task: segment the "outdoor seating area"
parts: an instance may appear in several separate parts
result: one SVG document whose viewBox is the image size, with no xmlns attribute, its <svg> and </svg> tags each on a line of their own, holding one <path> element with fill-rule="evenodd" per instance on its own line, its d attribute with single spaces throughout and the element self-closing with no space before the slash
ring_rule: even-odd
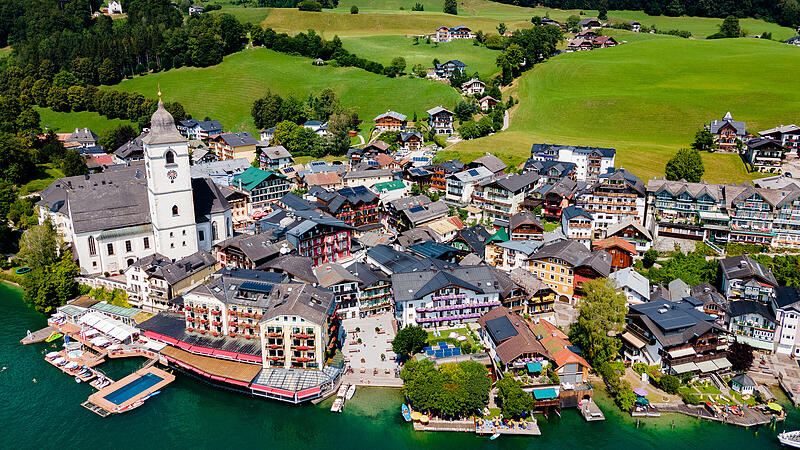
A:
<svg viewBox="0 0 800 450">
<path fill-rule="evenodd" d="M 131 326 L 105 316 L 96 312 L 89 312 L 81 317 L 79 321 L 81 325 L 90 328 L 82 330 L 83 336 L 86 338 L 96 337 L 90 341 L 94 345 L 101 347 L 107 346 L 112 343 L 130 343 L 139 334 L 139 330 Z"/>
<path fill-rule="evenodd" d="M 509 419 L 505 418 L 501 415 L 489 418 L 475 418 L 475 429 L 477 434 L 493 434 L 497 433 L 502 434 L 541 435 L 536 419 L 527 420 L 523 419 Z"/>
</svg>

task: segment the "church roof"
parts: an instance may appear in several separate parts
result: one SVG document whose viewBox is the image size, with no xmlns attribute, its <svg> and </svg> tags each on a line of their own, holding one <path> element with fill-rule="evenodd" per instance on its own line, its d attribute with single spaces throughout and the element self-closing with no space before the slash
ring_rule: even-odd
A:
<svg viewBox="0 0 800 450">
<path fill-rule="evenodd" d="M 145 144 L 152 145 L 183 142 L 188 141 L 179 132 L 176 127 L 173 116 L 164 108 L 163 102 L 159 99 L 158 105 L 157 109 L 151 118 L 150 125 L 150 131 L 147 136 L 142 139 Z"/>
<path fill-rule="evenodd" d="M 202 221 L 202 218 L 211 214 L 220 213 L 230 209 L 231 207 L 224 195 L 216 184 L 209 178 L 191 178 L 194 203 L 195 217 L 198 222 Z"/>
</svg>

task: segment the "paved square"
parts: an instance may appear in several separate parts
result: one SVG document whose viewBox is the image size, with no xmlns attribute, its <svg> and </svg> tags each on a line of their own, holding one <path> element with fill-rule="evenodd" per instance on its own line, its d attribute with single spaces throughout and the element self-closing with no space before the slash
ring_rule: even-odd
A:
<svg viewBox="0 0 800 450">
<path fill-rule="evenodd" d="M 343 376 L 343 382 L 349 384 L 380 386 L 402 386 L 402 380 L 395 375 L 399 367 L 395 361 L 395 355 L 391 349 L 391 342 L 394 338 L 395 334 L 392 324 L 392 314 L 386 313 L 368 317 L 345 319 L 343 323 L 343 327 L 347 334 L 342 350 L 346 366 L 353 370 Z M 386 359 L 380 358 L 382 353 Z M 362 343 L 357 343 L 360 338 Z M 360 329 L 357 333 L 356 328 Z"/>
</svg>

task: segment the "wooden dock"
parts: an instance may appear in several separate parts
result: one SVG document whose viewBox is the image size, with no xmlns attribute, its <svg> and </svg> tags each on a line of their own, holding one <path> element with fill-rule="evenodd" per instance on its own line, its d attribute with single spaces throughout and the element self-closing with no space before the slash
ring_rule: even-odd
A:
<svg viewBox="0 0 800 450">
<path fill-rule="evenodd" d="M 605 419 L 604 415 L 601 409 L 592 401 L 585 401 L 580 405 L 578 406 L 578 410 L 587 422 L 596 421 L 604 421 Z"/>
<path fill-rule="evenodd" d="M 766 425 L 770 423 L 774 416 L 777 422 L 785 421 L 785 416 L 781 417 L 765 414 L 755 409 L 747 407 L 742 408 L 743 415 L 739 416 L 732 414 L 721 414 L 713 413 L 704 406 L 680 404 L 665 404 L 652 404 L 652 406 L 661 412 L 674 412 L 683 414 L 698 418 L 704 419 L 746 427 L 762 425 Z"/>
<path fill-rule="evenodd" d="M 101 416 L 102 417 L 106 417 L 111 414 L 111 412 L 96 405 L 87 400 L 80 405 L 83 406 L 83 407 Z"/>
<path fill-rule="evenodd" d="M 49 326 L 44 328 L 28 334 L 22 339 L 20 341 L 21 345 L 26 345 L 44 342 L 51 334 L 57 330 Z"/>
</svg>

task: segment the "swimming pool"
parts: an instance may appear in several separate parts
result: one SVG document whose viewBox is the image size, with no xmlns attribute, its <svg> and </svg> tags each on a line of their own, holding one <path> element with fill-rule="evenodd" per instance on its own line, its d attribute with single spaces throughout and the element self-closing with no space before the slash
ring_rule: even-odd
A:
<svg viewBox="0 0 800 450">
<path fill-rule="evenodd" d="M 120 388 L 104 397 L 107 400 L 117 405 L 121 404 L 138 394 L 164 380 L 160 377 L 152 373 L 146 373 L 145 375 Z"/>
</svg>

